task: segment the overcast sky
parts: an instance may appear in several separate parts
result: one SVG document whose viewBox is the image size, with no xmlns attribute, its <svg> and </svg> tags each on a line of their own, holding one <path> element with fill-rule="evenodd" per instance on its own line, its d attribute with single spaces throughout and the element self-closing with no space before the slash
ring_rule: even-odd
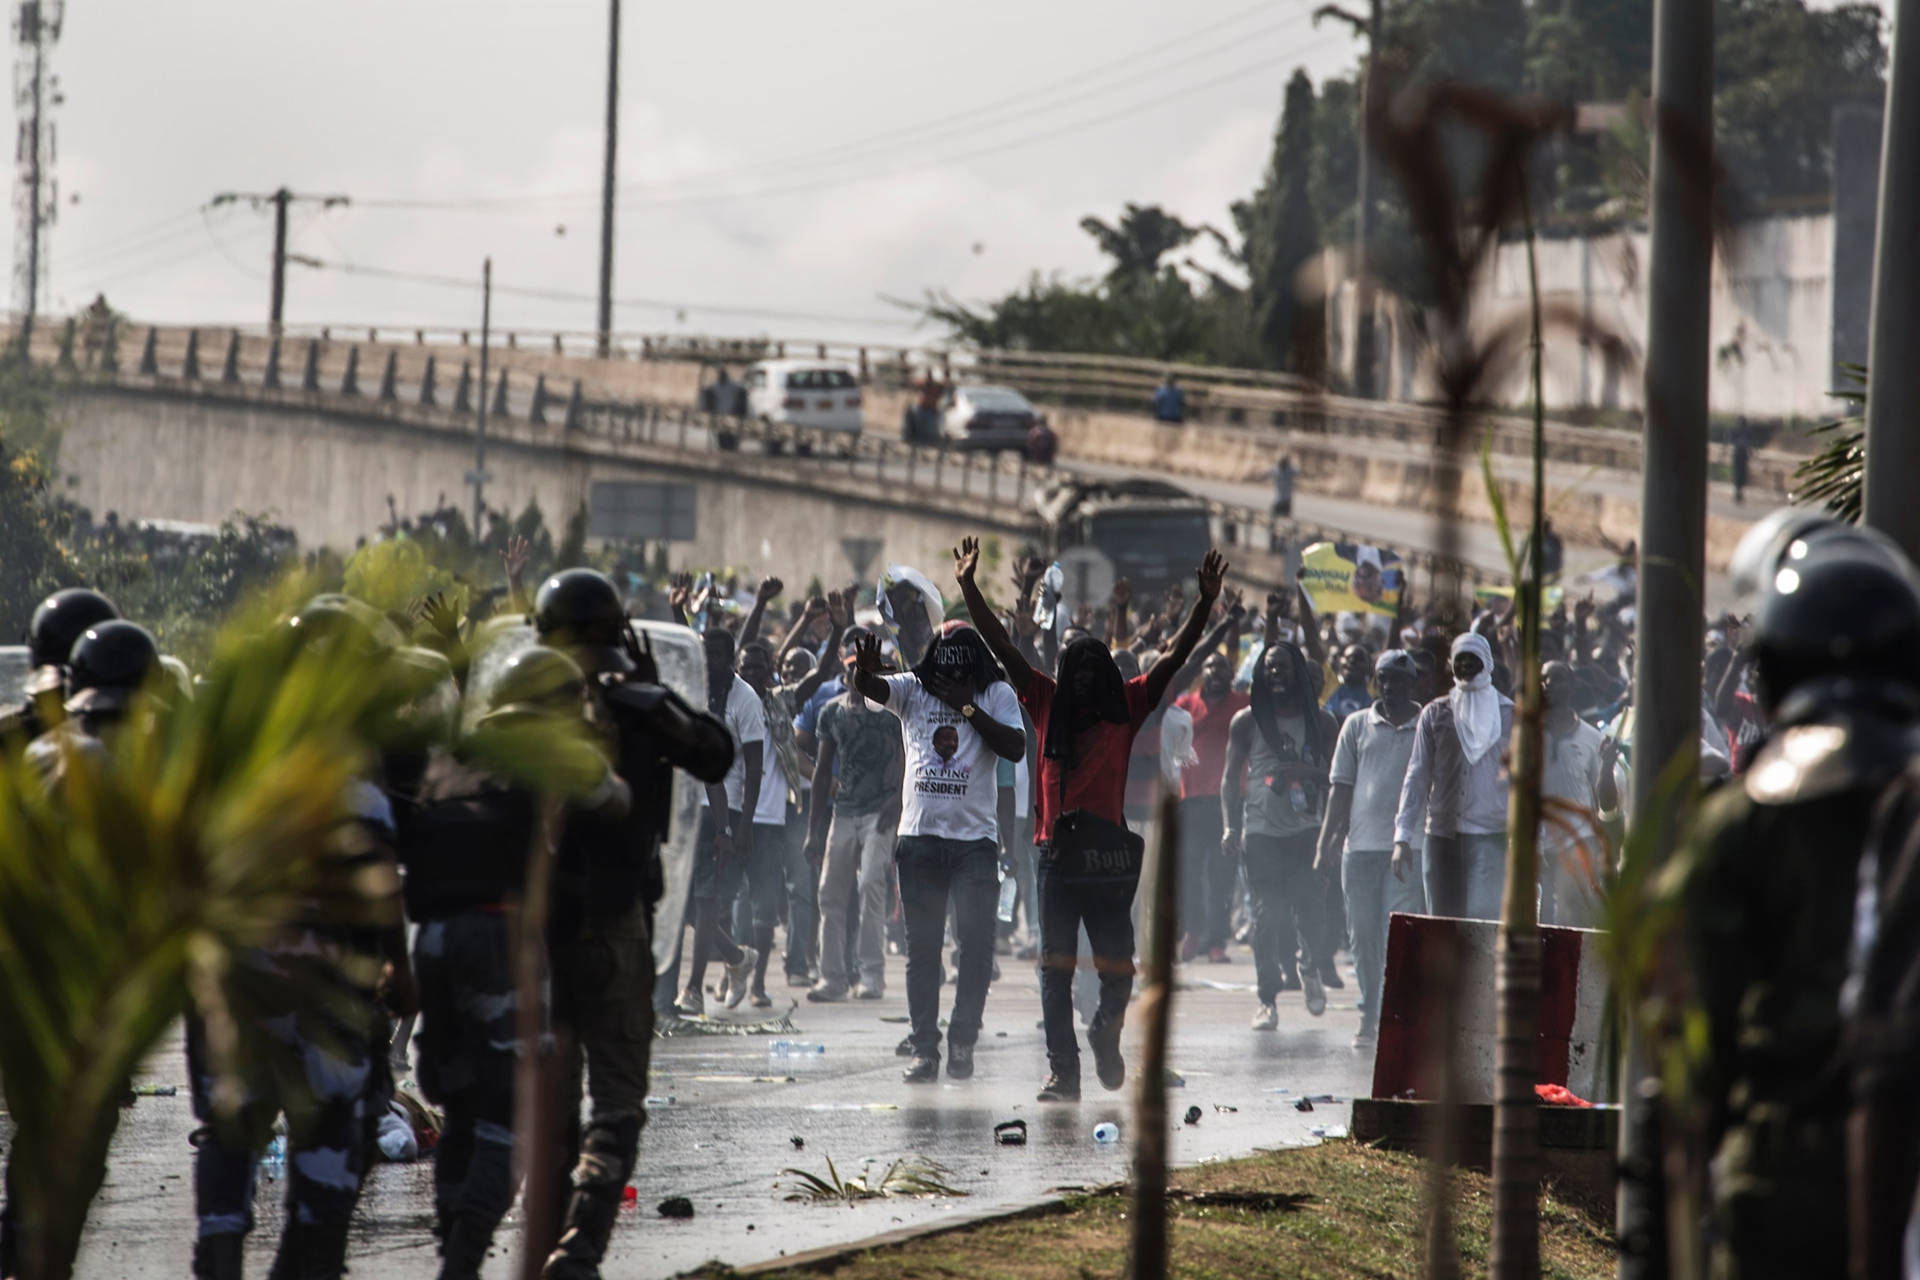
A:
<svg viewBox="0 0 1920 1280">
<path fill-rule="evenodd" d="M 884 297 L 917 298 L 930 287 L 977 300 L 1013 287 L 1034 267 L 1089 275 L 1100 263 L 1077 221 L 1134 199 L 1224 225 L 1227 205 L 1258 183 L 1286 77 L 1300 64 L 1317 78 L 1352 67 L 1356 44 L 1341 26 L 1310 22 L 1315 0 L 976 0 L 966 5 L 899 0 L 669 5 L 630 0 L 624 4 L 616 328 L 916 340 Z M 290 249 L 329 265 L 289 269 L 288 323 L 478 324 L 478 290 L 340 271 L 336 265 L 474 280 L 491 253 L 499 286 L 581 295 L 577 300 L 496 295 L 497 325 L 588 330 L 594 324 L 607 0 L 211 0 L 71 0 L 52 62 L 66 101 L 57 111 L 61 210 L 49 251 L 53 308 L 65 312 L 101 292 L 136 319 L 264 324 L 272 214 L 243 204 L 206 209 L 220 191 L 348 194 L 350 209 L 297 209 Z"/>
<path fill-rule="evenodd" d="M 1088 212 L 1110 217 L 1130 198 L 1225 226 L 1227 204 L 1254 188 L 1265 162 L 1286 76 L 1301 64 L 1317 79 L 1352 68 L 1357 46 L 1343 26 L 1311 23 L 1316 0 L 994 0 L 834 0 L 677 4 L 625 0 L 615 321 L 617 329 L 922 340 L 884 300 L 941 288 L 973 301 L 1014 288 L 1032 268 L 1091 275 L 1101 262 L 1077 223 Z M 264 324 L 272 216 L 243 203 L 207 209 L 217 192 L 295 191 L 352 197 L 349 209 L 297 208 L 290 249 L 327 265 L 289 270 L 289 323 L 477 324 L 478 290 L 373 274 L 378 271 L 477 280 L 482 257 L 494 256 L 499 325 L 589 330 L 594 322 L 608 0 L 71 0 L 52 63 L 66 101 L 56 110 L 61 211 L 48 254 L 53 309 L 81 307 L 99 291 L 136 319 Z M 534 299 L 512 288 L 579 296 Z"/>
</svg>

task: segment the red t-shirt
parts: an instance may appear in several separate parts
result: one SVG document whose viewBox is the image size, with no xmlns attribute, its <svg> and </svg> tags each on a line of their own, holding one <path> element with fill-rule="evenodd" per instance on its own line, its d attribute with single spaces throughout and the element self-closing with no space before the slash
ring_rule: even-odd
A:
<svg viewBox="0 0 1920 1280">
<path fill-rule="evenodd" d="M 1123 822 L 1129 754 L 1141 725 L 1154 708 L 1147 687 L 1146 675 L 1127 681 L 1124 687 L 1130 721 L 1127 725 L 1103 722 L 1088 730 L 1080 743 L 1079 758 L 1067 776 L 1066 809 L 1085 809 L 1116 824 Z M 1053 825 L 1061 809 L 1060 762 L 1043 754 L 1056 684 L 1053 679 L 1035 671 L 1021 697 L 1041 746 L 1036 791 L 1035 841 L 1050 840 Z"/>
<path fill-rule="evenodd" d="M 1198 760 L 1182 773 L 1181 798 L 1216 797 L 1220 796 L 1227 752 L 1230 723 L 1235 714 L 1250 705 L 1250 696 L 1234 690 L 1216 702 L 1208 702 L 1197 689 L 1178 699 L 1175 704 L 1190 714 L 1193 721 L 1193 751 Z"/>
</svg>

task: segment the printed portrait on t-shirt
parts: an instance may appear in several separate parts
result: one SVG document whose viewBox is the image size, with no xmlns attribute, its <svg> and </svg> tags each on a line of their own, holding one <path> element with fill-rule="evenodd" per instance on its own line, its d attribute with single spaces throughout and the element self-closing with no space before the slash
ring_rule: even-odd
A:
<svg viewBox="0 0 1920 1280">
<path fill-rule="evenodd" d="M 950 761 L 959 749 L 959 737 L 957 725 L 942 725 L 935 730 L 933 736 L 933 746 L 936 753 L 944 760 Z"/>
</svg>

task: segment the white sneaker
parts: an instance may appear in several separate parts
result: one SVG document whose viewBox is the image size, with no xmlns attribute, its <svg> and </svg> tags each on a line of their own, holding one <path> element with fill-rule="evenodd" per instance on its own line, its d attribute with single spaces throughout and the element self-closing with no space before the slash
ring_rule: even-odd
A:
<svg viewBox="0 0 1920 1280">
<path fill-rule="evenodd" d="M 1318 974 L 1303 970 L 1301 975 L 1307 1012 L 1312 1016 L 1318 1017 L 1324 1013 L 1326 1006 L 1325 988 Z"/>
<path fill-rule="evenodd" d="M 729 988 L 725 998 L 726 1008 L 737 1008 L 745 1000 L 753 973 L 759 958 L 758 950 L 750 946 L 741 946 L 742 958 L 738 963 L 727 967 Z M 1325 1001 L 1322 996 L 1322 1008 Z"/>
<path fill-rule="evenodd" d="M 1270 1002 L 1262 1005 L 1253 1017 L 1250 1024 L 1251 1029 L 1258 1031 L 1271 1031 L 1277 1029 L 1277 1012 L 1274 1004 Z"/>
<path fill-rule="evenodd" d="M 704 1016 L 704 995 L 696 988 L 690 986 L 683 990 L 675 1006 L 678 1013 L 689 1018 L 700 1018 Z"/>
<path fill-rule="evenodd" d="M 1351 1042 L 1351 1048 L 1357 1051 L 1370 1051 L 1376 1048 L 1377 1041 L 1376 1030 L 1370 1025 L 1363 1024 Z"/>
</svg>

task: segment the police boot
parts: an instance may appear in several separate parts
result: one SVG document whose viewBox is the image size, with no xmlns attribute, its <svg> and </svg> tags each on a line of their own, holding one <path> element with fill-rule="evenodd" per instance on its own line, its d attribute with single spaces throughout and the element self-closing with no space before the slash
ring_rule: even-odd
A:
<svg viewBox="0 0 1920 1280">
<path fill-rule="evenodd" d="M 348 1223 L 311 1223 L 289 1222 L 284 1228 L 279 1248 L 267 1280 L 337 1280 L 345 1273 Z"/>
<path fill-rule="evenodd" d="M 590 1124 L 583 1136 L 581 1157 L 573 1175 L 573 1186 L 558 1246 L 549 1257 L 542 1273 L 544 1280 L 597 1280 L 600 1262 L 607 1248 L 624 1188 L 636 1154 L 641 1121 L 637 1116 L 616 1122 Z"/>
<path fill-rule="evenodd" d="M 618 1192 L 609 1197 L 602 1189 L 577 1189 L 569 1200 L 562 1234 L 555 1250 L 550 1254 L 542 1271 L 542 1280 L 600 1280 L 599 1264 L 607 1249 L 618 1210 Z"/>
<path fill-rule="evenodd" d="M 463 1214 L 452 1219 L 443 1241 L 443 1259 L 438 1280 L 476 1280 L 493 1242 L 495 1224 L 473 1215 Z"/>
<path fill-rule="evenodd" d="M 238 1233 L 222 1233 L 196 1239 L 192 1261 L 192 1275 L 195 1280 L 242 1280 L 244 1236 Z"/>
</svg>

